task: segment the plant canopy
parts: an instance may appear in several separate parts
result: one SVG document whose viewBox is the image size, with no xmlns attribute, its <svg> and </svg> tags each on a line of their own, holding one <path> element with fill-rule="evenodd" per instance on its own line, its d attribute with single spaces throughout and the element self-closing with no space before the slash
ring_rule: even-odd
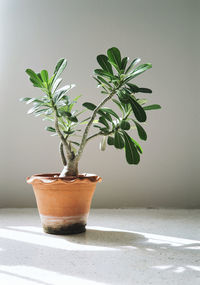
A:
<svg viewBox="0 0 200 285">
<path fill-rule="evenodd" d="M 91 102 L 82 103 L 83 109 L 79 111 L 75 109 L 75 105 L 80 96 L 73 99 L 70 98 L 69 93 L 76 85 L 70 84 L 60 87 L 62 80 L 61 75 L 67 65 L 66 59 L 59 59 L 52 76 L 49 75 L 47 70 L 42 70 L 39 74 L 28 68 L 26 71 L 33 86 L 41 89 L 43 95 L 38 98 L 27 97 L 19 99 L 27 104 L 32 104 L 32 107 L 28 110 L 27 114 L 33 114 L 42 118 L 52 124 L 45 129 L 52 134 L 60 137 L 60 152 L 64 168 L 59 177 L 78 176 L 78 164 L 86 144 L 95 137 L 101 137 L 100 149 L 105 150 L 107 145 L 124 150 L 126 159 L 129 164 L 138 164 L 142 153 L 142 149 L 138 142 L 132 136 L 134 135 L 133 128 L 137 131 L 138 135 L 141 140 L 147 140 L 147 134 L 143 125 L 147 119 L 146 111 L 159 109 L 162 107 L 158 104 L 146 105 L 147 100 L 139 97 L 142 92 L 148 96 L 152 91 L 148 88 L 140 87 L 130 82 L 134 79 L 152 67 L 151 63 L 139 64 L 141 59 L 137 58 L 128 63 L 128 57 L 122 58 L 119 49 L 113 47 L 107 50 L 107 55 L 102 54 L 97 56 L 97 61 L 100 67 L 94 70 L 94 78 L 97 82 L 103 97 L 98 106 Z M 104 105 L 110 100 L 118 111 Z M 88 115 L 83 119 L 81 115 L 86 113 L 87 110 Z M 89 134 L 91 127 L 95 130 L 93 134 Z"/>
</svg>

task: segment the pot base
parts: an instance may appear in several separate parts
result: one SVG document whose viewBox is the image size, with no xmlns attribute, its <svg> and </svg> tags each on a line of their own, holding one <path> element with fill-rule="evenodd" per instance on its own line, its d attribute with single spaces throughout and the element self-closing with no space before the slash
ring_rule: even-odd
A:
<svg viewBox="0 0 200 285">
<path fill-rule="evenodd" d="M 65 226 L 61 226 L 55 227 L 43 225 L 43 229 L 45 233 L 59 235 L 66 235 L 77 234 L 82 233 L 86 231 L 86 224 L 78 223 L 74 223 L 76 224 L 73 224 Z"/>
</svg>

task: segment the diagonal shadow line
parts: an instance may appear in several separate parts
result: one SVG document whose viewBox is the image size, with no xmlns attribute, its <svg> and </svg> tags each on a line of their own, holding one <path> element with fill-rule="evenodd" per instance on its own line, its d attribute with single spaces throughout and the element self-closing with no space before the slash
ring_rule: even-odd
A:
<svg viewBox="0 0 200 285">
<path fill-rule="evenodd" d="M 29 277 L 26 277 L 19 274 L 9 272 L 2 270 L 0 270 L 0 273 L 7 274 L 5 275 L 10 275 L 14 277 L 18 277 L 29 281 L 37 282 L 38 284 L 45 285 L 52 285 L 51 283 L 43 282 L 45 281 L 40 281 L 40 280 Z"/>
</svg>

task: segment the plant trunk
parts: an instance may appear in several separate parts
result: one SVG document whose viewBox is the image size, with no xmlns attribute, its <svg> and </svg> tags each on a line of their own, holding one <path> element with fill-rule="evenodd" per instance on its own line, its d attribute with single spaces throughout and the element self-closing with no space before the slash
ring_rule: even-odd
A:
<svg viewBox="0 0 200 285">
<path fill-rule="evenodd" d="M 60 177 L 76 176 L 77 178 L 78 174 L 78 161 L 74 158 L 73 160 L 69 160 L 67 161 L 67 165 L 65 166 L 64 167 L 62 171 L 59 176 Z"/>
</svg>

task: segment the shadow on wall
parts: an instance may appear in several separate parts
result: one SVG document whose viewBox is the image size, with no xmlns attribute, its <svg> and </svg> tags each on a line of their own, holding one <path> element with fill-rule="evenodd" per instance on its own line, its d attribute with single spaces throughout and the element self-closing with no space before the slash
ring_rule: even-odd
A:
<svg viewBox="0 0 200 285">
<path fill-rule="evenodd" d="M 89 227 L 86 232 L 78 235 L 68 236 L 56 236 L 44 234 L 41 228 L 34 226 L 6 226 L 0 228 L 0 280 L 8 280 L 14 284 L 38 284 L 52 285 L 53 284 L 65 284 L 68 282 L 79 284 L 135 284 L 132 282 L 142 282 L 140 284 L 146 284 L 150 277 L 152 283 L 156 272 L 160 274 L 159 278 L 162 278 L 162 274 L 165 274 L 165 278 L 173 278 L 175 274 L 180 278 L 187 278 L 189 272 L 195 273 L 199 273 L 200 269 L 196 262 L 199 257 L 198 252 L 200 248 L 200 242 L 198 241 L 154 234 L 117 230 L 106 228 Z"/>
</svg>

